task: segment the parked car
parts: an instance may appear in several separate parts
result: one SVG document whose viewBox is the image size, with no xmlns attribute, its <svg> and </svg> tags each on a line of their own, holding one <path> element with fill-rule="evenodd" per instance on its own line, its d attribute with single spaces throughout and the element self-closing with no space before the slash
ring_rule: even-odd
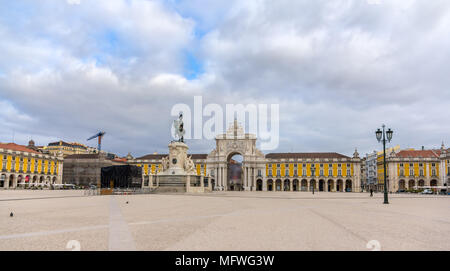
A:
<svg viewBox="0 0 450 271">
<path fill-rule="evenodd" d="M 399 193 L 405 193 L 408 192 L 404 189 L 400 189 L 396 192 Z"/>
<path fill-rule="evenodd" d="M 425 189 L 420 193 L 423 194 L 433 194 L 433 191 L 430 189 Z"/>
</svg>

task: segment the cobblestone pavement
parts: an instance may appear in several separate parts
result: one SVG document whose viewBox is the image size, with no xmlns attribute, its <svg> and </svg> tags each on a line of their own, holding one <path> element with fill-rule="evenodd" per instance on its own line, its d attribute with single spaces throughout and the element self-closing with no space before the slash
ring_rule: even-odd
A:
<svg viewBox="0 0 450 271">
<path fill-rule="evenodd" d="M 319 192 L 313 195 L 308 192 L 218 192 L 202 195 L 189 195 L 185 194 L 165 195 L 160 194 L 109 196 L 83 196 L 82 191 L 44 191 L 4 190 L 0 193 L 0 250 L 220 250 L 370 250 L 374 249 L 389 250 L 450 250 L 450 196 L 406 195 L 391 194 L 389 205 L 383 205 L 383 194 L 377 194 L 371 199 L 367 193 L 329 193 Z"/>
</svg>

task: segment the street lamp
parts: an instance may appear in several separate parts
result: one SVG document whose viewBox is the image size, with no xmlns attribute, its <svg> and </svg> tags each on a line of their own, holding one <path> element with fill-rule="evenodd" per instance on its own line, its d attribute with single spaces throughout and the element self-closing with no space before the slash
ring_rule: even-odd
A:
<svg viewBox="0 0 450 271">
<path fill-rule="evenodd" d="M 384 204 L 389 204 L 388 200 L 387 185 L 387 180 L 386 161 L 386 152 L 385 147 L 386 145 L 386 141 L 390 142 L 391 141 L 393 136 L 393 131 L 389 128 L 386 132 L 385 129 L 385 125 L 383 124 L 382 126 L 382 130 L 378 128 L 376 132 L 376 137 L 378 141 L 383 143 L 383 154 L 384 174 Z"/>
</svg>

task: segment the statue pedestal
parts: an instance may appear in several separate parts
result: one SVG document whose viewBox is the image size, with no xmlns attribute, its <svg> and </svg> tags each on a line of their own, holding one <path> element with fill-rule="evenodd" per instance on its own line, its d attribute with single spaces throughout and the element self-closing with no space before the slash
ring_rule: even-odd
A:
<svg viewBox="0 0 450 271">
<path fill-rule="evenodd" d="M 169 193 L 174 192 L 190 192 L 195 191 L 196 193 L 198 189 L 194 189 L 197 179 L 199 178 L 193 170 L 193 163 L 189 165 L 190 160 L 187 155 L 188 147 L 185 143 L 181 142 L 171 142 L 168 147 L 169 147 L 169 155 L 167 160 L 163 160 L 163 166 L 164 170 L 156 175 L 157 182 L 159 185 L 155 192 L 165 192 Z M 191 168 L 186 168 L 186 166 L 191 166 Z"/>
</svg>

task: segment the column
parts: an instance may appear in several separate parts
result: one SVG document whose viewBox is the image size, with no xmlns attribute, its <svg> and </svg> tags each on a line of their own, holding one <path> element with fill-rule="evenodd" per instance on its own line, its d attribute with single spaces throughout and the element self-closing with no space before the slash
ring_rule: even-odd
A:
<svg viewBox="0 0 450 271">
<path fill-rule="evenodd" d="M 202 174 L 200 178 L 201 183 L 201 187 L 204 188 L 204 175 Z"/>
<path fill-rule="evenodd" d="M 293 189 L 293 181 L 294 180 L 290 179 L 290 190 L 292 193 Z"/>
<path fill-rule="evenodd" d="M 153 186 L 153 176 L 151 173 L 149 176 L 149 187 L 152 188 Z"/>
<path fill-rule="evenodd" d="M 9 180 L 10 176 L 8 175 L 5 176 L 4 188 L 7 189 L 9 188 Z"/>
<path fill-rule="evenodd" d="M 223 167 L 223 178 L 224 186 L 224 190 L 227 191 L 227 184 L 228 178 L 227 173 L 228 175 L 227 168 L 228 167 Z"/>
<path fill-rule="evenodd" d="M 217 168 L 217 177 L 216 184 L 219 190 L 220 190 L 222 186 L 221 175 L 221 171 L 220 164 Z"/>
<path fill-rule="evenodd" d="M 246 182 L 246 168 L 244 165 L 242 168 L 242 177 L 243 189 L 245 190 L 247 185 Z"/>
</svg>

